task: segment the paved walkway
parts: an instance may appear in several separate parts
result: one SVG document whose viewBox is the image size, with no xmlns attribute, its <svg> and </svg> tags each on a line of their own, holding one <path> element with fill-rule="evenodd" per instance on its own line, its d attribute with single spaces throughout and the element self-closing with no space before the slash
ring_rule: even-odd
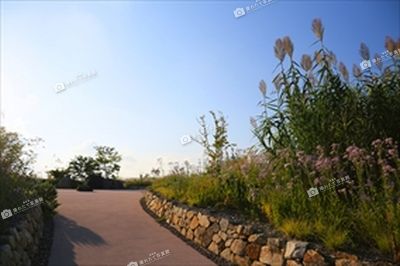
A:
<svg viewBox="0 0 400 266">
<path fill-rule="evenodd" d="M 192 248 L 180 239 L 154 221 L 141 207 L 139 201 L 143 194 L 143 191 L 104 191 L 98 190 L 92 193 L 88 192 L 78 192 L 74 190 L 58 190 L 58 199 L 61 204 L 55 217 L 55 227 L 53 244 L 49 261 L 49 266 L 125 266 L 132 261 L 136 261 L 138 266 L 140 261 L 149 258 L 150 253 L 159 253 L 169 250 L 171 254 L 146 265 L 193 266 L 210 266 L 215 264 Z"/>
</svg>

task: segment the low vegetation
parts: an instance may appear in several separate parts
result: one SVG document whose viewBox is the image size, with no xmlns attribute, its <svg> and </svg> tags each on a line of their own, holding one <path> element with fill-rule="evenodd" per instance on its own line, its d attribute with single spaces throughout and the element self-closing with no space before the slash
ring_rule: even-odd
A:
<svg viewBox="0 0 400 266">
<path fill-rule="evenodd" d="M 291 237 L 321 242 L 329 249 L 364 249 L 392 257 L 393 261 L 400 262 L 400 116 L 400 39 L 396 42 L 388 36 L 385 41 L 385 47 L 393 56 L 390 61 L 377 63 L 376 72 L 373 67 L 362 72 L 358 66 L 353 66 L 354 79 L 350 79 L 349 71 L 343 63 L 338 63 L 334 54 L 327 49 L 323 41 L 324 29 L 320 20 L 316 19 L 311 26 L 317 39 L 314 44 L 319 46 L 313 56 L 303 55 L 299 64 L 293 57 L 294 46 L 288 36 L 277 40 L 274 49 L 279 62 L 277 68 L 279 72 L 273 81 L 276 88 L 276 97 L 272 99 L 268 97 L 266 82 L 261 81 L 259 86 L 262 96 L 260 104 L 262 111 L 260 115 L 252 119 L 253 131 L 261 145 L 240 152 L 234 149 L 227 138 L 227 125 L 224 119 L 212 113 L 215 128 L 210 141 L 203 116 L 201 120 L 201 142 L 209 159 L 205 173 L 169 175 L 152 183 L 151 189 L 169 199 L 175 199 L 193 206 L 237 209 L 253 217 L 264 217 L 277 228 Z M 363 60 L 371 60 L 367 46 L 361 43 L 360 54 Z"/>
<path fill-rule="evenodd" d="M 146 177 L 142 177 L 142 176 L 138 178 L 133 178 L 125 179 L 124 182 L 124 188 L 129 189 L 134 189 L 145 188 L 151 186 L 153 181 L 154 181 L 154 178 Z"/>
</svg>

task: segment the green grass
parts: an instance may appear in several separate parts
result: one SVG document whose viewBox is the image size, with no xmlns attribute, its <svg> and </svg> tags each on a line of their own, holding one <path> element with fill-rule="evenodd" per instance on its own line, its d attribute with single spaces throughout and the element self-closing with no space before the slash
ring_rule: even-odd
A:
<svg viewBox="0 0 400 266">
<path fill-rule="evenodd" d="M 124 180 L 124 188 L 128 189 L 132 189 L 143 188 L 151 186 L 152 183 L 154 179 L 152 178 L 130 178 Z"/>
</svg>

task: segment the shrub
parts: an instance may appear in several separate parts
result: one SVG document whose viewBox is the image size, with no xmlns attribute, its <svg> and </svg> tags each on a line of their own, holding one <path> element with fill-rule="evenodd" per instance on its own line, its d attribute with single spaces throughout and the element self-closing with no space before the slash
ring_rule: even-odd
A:
<svg viewBox="0 0 400 266">
<path fill-rule="evenodd" d="M 3 128 L 0 127 L 0 209 L 12 209 L 21 205 L 26 200 L 34 200 L 40 197 L 44 199 L 42 206 L 46 219 L 55 213 L 55 209 L 58 205 L 56 200 L 57 194 L 53 185 L 47 181 L 36 178 L 31 169 L 31 164 L 34 160 L 35 156 L 31 150 L 27 150 L 26 148 L 33 145 L 39 141 L 35 140 L 25 140 L 15 133 L 8 132 Z M 0 234 L 7 230 L 9 223 L 15 217 L 0 222 Z"/>
<path fill-rule="evenodd" d="M 188 187 L 187 192 L 184 196 L 183 201 L 187 202 L 190 206 L 197 206 L 201 207 L 214 206 L 223 200 L 223 195 L 220 188 L 218 180 L 214 177 L 207 175 L 201 175 L 197 176 L 186 177 L 188 180 Z"/>
<path fill-rule="evenodd" d="M 46 180 L 37 179 L 36 181 L 35 179 L 33 186 L 28 189 L 27 193 L 26 193 L 29 199 L 35 199 L 41 197 L 43 198 L 43 201 L 41 205 L 43 211 L 46 218 L 49 218 L 53 216 L 56 212 L 55 210 L 59 205 L 57 201 L 57 191 L 55 187 L 50 181 Z"/>
<path fill-rule="evenodd" d="M 163 178 L 156 180 L 152 183 L 151 190 L 158 193 L 171 200 L 182 200 L 187 192 L 187 191 L 189 184 L 190 179 L 188 177 L 180 175 L 173 175 L 171 176 L 167 176 Z"/>
<path fill-rule="evenodd" d="M 77 191 L 86 192 L 92 192 L 93 190 L 93 188 L 86 184 L 82 184 L 77 187 Z"/>
<path fill-rule="evenodd" d="M 154 179 L 148 178 L 132 178 L 124 180 L 124 188 L 129 189 L 135 189 L 148 187 L 152 185 Z"/>
</svg>

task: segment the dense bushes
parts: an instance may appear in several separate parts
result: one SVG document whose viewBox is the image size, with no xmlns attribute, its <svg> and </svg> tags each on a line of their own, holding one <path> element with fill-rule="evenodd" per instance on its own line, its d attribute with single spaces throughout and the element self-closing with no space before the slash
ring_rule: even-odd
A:
<svg viewBox="0 0 400 266">
<path fill-rule="evenodd" d="M 41 206 L 45 217 L 49 218 L 55 214 L 55 210 L 59 205 L 57 201 L 57 192 L 55 187 L 52 183 L 47 180 L 39 179 L 28 180 L 33 184 L 27 188 L 26 193 L 28 199 L 36 199 L 42 196 L 43 201 Z"/>
<path fill-rule="evenodd" d="M 391 255 L 396 262 L 400 262 L 400 145 L 400 67 L 399 58 L 394 56 L 385 66 L 378 60 L 377 71 L 371 68 L 362 73 L 358 66 L 353 66 L 354 81 L 350 81 L 349 73 L 343 63 L 337 63 L 335 55 L 324 46 L 323 39 L 324 30 L 320 20 L 314 20 L 312 27 L 320 47 L 313 57 L 304 54 L 299 65 L 293 58 L 294 47 L 289 37 L 277 40 L 274 53 L 279 60 L 280 73 L 273 79 L 277 90 L 277 97 L 273 99 L 268 98 L 266 82 L 261 81 L 259 88 L 263 97 L 261 102 L 262 114 L 251 121 L 254 128 L 254 133 L 261 145 L 259 150 L 254 149 L 231 157 L 225 157 L 218 172 L 210 172 L 196 176 L 170 176 L 154 182 L 151 189 L 170 199 L 176 199 L 192 205 L 235 208 L 249 214 L 262 214 L 277 228 L 292 237 L 322 242 L 330 249 L 367 249 L 370 255 L 379 251 L 381 255 Z M 400 55 L 400 39 L 397 43 L 388 37 L 384 43 L 388 53 Z M 371 60 L 368 49 L 363 43 L 360 50 L 362 59 Z M 288 63 L 284 61 L 285 57 L 290 58 Z"/>
<path fill-rule="evenodd" d="M 58 204 L 56 200 L 57 193 L 54 187 L 49 181 L 36 178 L 30 167 L 34 159 L 34 154 L 26 148 L 35 144 L 36 140 L 32 141 L 22 139 L 18 134 L 7 132 L 4 128 L 0 128 L 0 210 L 11 209 L 22 206 L 24 201 L 29 200 L 34 200 L 42 197 L 43 199 L 41 206 L 46 217 L 53 215 Z M 15 217 L 3 220 L 0 224 L 0 234 L 7 228 L 12 219 L 18 219 L 18 215 Z"/>
<path fill-rule="evenodd" d="M 134 189 L 143 188 L 151 186 L 152 182 L 153 182 L 154 178 L 141 177 L 139 178 L 135 178 L 125 179 L 124 182 L 123 187 L 126 189 Z"/>
<path fill-rule="evenodd" d="M 82 185 L 78 185 L 77 190 L 79 191 L 92 192 L 93 190 L 94 189 L 90 186 L 86 184 L 80 184 Z"/>
</svg>

